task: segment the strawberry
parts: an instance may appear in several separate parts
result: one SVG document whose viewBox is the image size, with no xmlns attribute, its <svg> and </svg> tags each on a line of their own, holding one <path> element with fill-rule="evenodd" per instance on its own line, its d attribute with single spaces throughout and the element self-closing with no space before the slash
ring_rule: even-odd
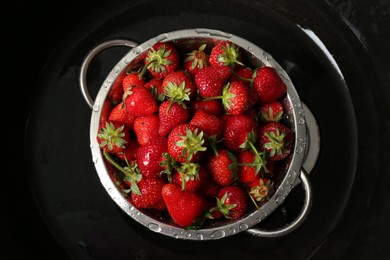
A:
<svg viewBox="0 0 390 260">
<path fill-rule="evenodd" d="M 239 115 L 245 113 L 250 107 L 248 106 L 252 105 L 249 89 L 246 85 L 238 81 L 234 81 L 226 84 L 223 88 L 221 96 L 211 97 L 207 99 L 222 99 L 222 103 L 224 108 L 227 113 L 234 115 Z"/>
<path fill-rule="evenodd" d="M 183 63 L 183 68 L 189 73 L 193 76 L 201 69 L 205 67 L 209 66 L 208 61 L 208 56 L 205 52 L 206 44 L 203 44 L 197 49 L 189 52 L 185 54 L 185 57 Z"/>
<path fill-rule="evenodd" d="M 253 199 L 256 203 L 263 203 L 269 200 L 274 191 L 274 185 L 273 181 L 266 178 L 258 178 L 252 182 L 249 187 L 249 194 Z"/>
<path fill-rule="evenodd" d="M 190 114 L 189 110 L 177 103 L 171 103 L 171 101 L 167 100 L 162 103 L 159 107 L 159 120 L 160 120 L 158 132 L 160 136 L 166 136 L 171 132 L 173 128 L 181 124 L 186 123 L 190 116 Z"/>
<path fill-rule="evenodd" d="M 237 157 L 238 161 L 238 168 L 237 175 L 240 182 L 244 184 L 249 184 L 261 176 L 262 177 L 264 172 L 268 172 L 267 164 L 264 158 L 264 155 L 250 150 L 241 150 Z"/>
<path fill-rule="evenodd" d="M 162 87 L 162 80 L 157 78 L 152 78 L 144 84 L 144 88 L 148 89 L 153 95 L 155 99 L 159 101 L 163 101 L 165 98 L 164 91 Z"/>
<path fill-rule="evenodd" d="M 122 101 L 122 97 L 124 92 L 123 90 L 122 83 L 123 79 L 125 78 L 127 74 L 125 73 L 120 73 L 113 83 L 108 93 L 108 97 L 113 103 L 114 104 L 120 103 Z"/>
<path fill-rule="evenodd" d="M 151 47 L 147 53 L 145 60 L 144 60 L 146 67 L 152 75 L 154 77 L 159 79 L 163 79 L 169 73 L 176 70 L 179 64 L 179 55 L 176 49 L 172 44 L 164 42 L 157 42 Z"/>
<path fill-rule="evenodd" d="M 225 149 L 219 149 L 216 154 L 215 154 L 209 159 L 207 163 L 207 167 L 209 174 L 214 182 L 219 185 L 229 185 L 233 183 L 236 179 L 237 167 L 237 160 L 234 154 Z"/>
<path fill-rule="evenodd" d="M 157 142 L 149 143 L 138 148 L 136 154 L 136 161 L 141 172 L 144 178 L 160 178 L 160 172 L 165 169 L 159 164 L 164 160 L 163 153 L 167 152 L 167 143 L 163 141 L 159 141 Z"/>
<path fill-rule="evenodd" d="M 125 93 L 128 88 L 137 87 L 143 87 L 145 83 L 145 81 L 139 73 L 135 72 L 131 72 L 125 76 L 122 82 L 123 93 L 124 91 Z"/>
<path fill-rule="evenodd" d="M 189 123 L 189 124 L 193 125 L 197 127 L 206 134 L 206 137 L 210 137 L 214 136 L 216 140 L 220 139 L 223 125 L 223 121 L 218 117 L 203 110 L 200 110 L 196 111 Z"/>
<path fill-rule="evenodd" d="M 191 109 L 192 113 L 194 113 L 198 110 L 203 110 L 207 112 L 215 115 L 219 117 L 220 116 L 224 113 L 224 109 L 221 101 L 216 99 L 207 100 L 203 99 L 200 99 L 192 101 L 191 105 Z"/>
<path fill-rule="evenodd" d="M 112 121 L 106 121 L 105 125 L 101 126 L 98 131 L 97 140 L 101 149 L 110 153 L 117 153 L 125 151 L 125 146 L 129 141 L 129 133 L 127 127 L 123 123 Z"/>
<path fill-rule="evenodd" d="M 188 124 L 182 124 L 177 126 L 172 130 L 168 136 L 168 151 L 170 155 L 174 159 L 179 162 L 195 162 L 199 161 L 204 151 L 206 151 L 206 147 L 204 146 L 204 142 L 203 132 L 199 130 L 196 126 Z"/>
<path fill-rule="evenodd" d="M 208 176 L 211 176 L 209 175 L 208 175 L 206 183 L 205 183 L 201 189 L 201 190 L 205 195 L 207 197 L 211 197 L 213 198 L 217 196 L 219 191 L 222 186 L 214 182 L 212 178 Z"/>
<path fill-rule="evenodd" d="M 254 73 L 252 69 L 248 67 L 237 67 L 232 73 L 231 77 L 229 79 L 230 82 L 239 81 L 247 86 L 250 86 L 252 82 L 253 73 Z"/>
<path fill-rule="evenodd" d="M 243 216 L 246 212 L 249 206 L 248 197 L 246 191 L 242 187 L 235 185 L 229 185 L 221 188 L 218 194 L 217 205 L 218 210 L 226 217 L 224 218 L 233 219 L 237 219 Z"/>
<path fill-rule="evenodd" d="M 206 184 L 208 175 L 204 167 L 194 163 L 184 163 L 172 177 L 173 181 L 173 183 L 180 185 L 181 185 L 183 191 L 184 190 L 194 192 L 199 191 Z"/>
<path fill-rule="evenodd" d="M 282 159 L 286 157 L 291 153 L 292 148 L 294 136 L 290 128 L 281 123 L 277 122 L 271 122 L 261 127 L 260 128 L 258 138 L 259 142 L 259 146 L 261 151 L 266 151 L 268 155 L 267 160 L 272 161 L 277 161 Z"/>
<path fill-rule="evenodd" d="M 256 127 L 254 119 L 246 115 L 231 115 L 225 117 L 224 123 L 224 127 L 222 135 L 223 139 L 222 141 L 226 148 L 230 149 L 232 151 L 238 151 L 249 148 L 251 144 L 255 143 L 256 137 Z"/>
<path fill-rule="evenodd" d="M 215 45 L 212 49 L 209 57 L 209 61 L 210 65 L 217 68 L 220 67 L 229 67 L 233 69 L 237 65 L 235 64 L 243 65 L 241 61 L 240 60 L 241 52 L 240 48 L 233 43 L 227 40 L 224 40 Z"/>
<path fill-rule="evenodd" d="M 103 102 L 100 118 L 99 123 L 101 125 L 105 124 L 108 119 L 109 115 L 111 112 L 112 107 L 111 100 L 107 99 Z"/>
<path fill-rule="evenodd" d="M 131 198 L 134 206 L 139 209 L 153 209 L 164 210 L 165 208 L 165 204 L 161 193 L 163 186 L 164 188 L 165 183 L 162 179 L 158 178 L 159 179 L 146 179 L 144 178 L 138 182 L 138 186 L 141 194 L 131 193 Z"/>
<path fill-rule="evenodd" d="M 193 225 L 202 214 L 205 207 L 203 199 L 197 194 L 192 192 L 186 191 L 181 189 L 180 185 L 169 183 L 164 185 L 161 191 L 162 196 L 167 208 L 167 210 L 174 223 L 181 227 L 187 227 Z"/>
<path fill-rule="evenodd" d="M 209 66 L 199 70 L 196 74 L 194 78 L 195 83 L 200 95 L 205 98 L 210 97 L 219 96 L 221 95 L 224 82 L 220 77 L 221 77 L 217 69 L 213 67 Z"/>
<path fill-rule="evenodd" d="M 134 122 L 134 132 L 136 136 L 137 140 L 140 145 L 144 145 L 151 142 L 157 138 L 161 138 L 160 137 L 158 133 L 159 125 L 159 118 L 157 114 L 152 114 L 147 116 L 141 117 L 137 117 Z"/>
<path fill-rule="evenodd" d="M 261 103 L 266 104 L 264 103 L 269 103 L 278 99 L 284 95 L 287 91 L 287 87 L 274 68 L 265 66 L 259 68 L 255 71 L 255 75 L 253 81 L 253 86 L 256 92 Z"/>
<path fill-rule="evenodd" d="M 260 115 L 260 119 L 264 122 L 268 123 L 269 122 L 279 122 L 281 119 L 284 112 L 284 109 L 282 104 L 277 100 L 261 105 L 259 109 Z"/>
<path fill-rule="evenodd" d="M 156 112 L 158 108 L 157 103 L 152 94 L 146 89 L 142 87 L 133 87 L 128 89 L 124 94 L 124 99 L 125 107 L 128 113 L 129 114 L 135 116 L 146 116 L 152 114 Z"/>
<path fill-rule="evenodd" d="M 130 130 L 134 129 L 133 128 L 136 117 L 136 116 L 129 114 L 123 102 L 121 102 L 119 103 L 113 107 L 110 113 L 108 118 L 110 121 L 114 121 L 122 123 Z"/>
<path fill-rule="evenodd" d="M 122 152 L 116 153 L 117 157 L 122 160 L 125 161 L 131 162 L 131 161 L 135 160 L 136 156 L 136 152 L 137 150 L 140 145 L 135 139 L 131 138 L 129 138 L 129 140 L 127 144 L 125 146 L 125 150 Z"/>
<path fill-rule="evenodd" d="M 186 108 L 186 102 L 190 101 L 194 97 L 196 93 L 196 88 L 195 84 L 190 76 L 183 71 L 179 70 L 170 73 L 166 75 L 162 82 L 162 88 L 164 93 L 168 99 L 172 102 L 176 102 L 180 104 Z"/>
</svg>

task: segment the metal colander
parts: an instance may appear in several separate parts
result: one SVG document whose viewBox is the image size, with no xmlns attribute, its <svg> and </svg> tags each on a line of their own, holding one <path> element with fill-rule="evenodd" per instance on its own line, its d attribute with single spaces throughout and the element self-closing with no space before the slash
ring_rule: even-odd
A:
<svg viewBox="0 0 390 260">
<path fill-rule="evenodd" d="M 220 239 L 244 231 L 257 236 L 266 237 L 282 236 L 297 228 L 305 219 L 310 210 L 312 199 L 312 190 L 306 170 L 310 171 L 315 163 L 319 147 L 318 142 L 319 138 L 308 132 L 307 115 L 311 118 L 311 127 L 316 127 L 315 121 L 307 107 L 302 103 L 296 90 L 288 75 L 271 55 L 256 45 L 238 36 L 225 32 L 209 29 L 199 28 L 180 30 L 161 34 L 141 44 L 126 40 L 112 40 L 99 45 L 92 50 L 86 57 L 82 65 L 80 73 L 80 84 L 83 97 L 92 110 L 90 129 L 90 144 L 93 162 L 102 185 L 114 202 L 132 219 L 156 233 L 176 238 L 188 240 L 209 240 Z M 103 105 L 114 81 L 128 69 L 135 66 L 152 45 L 158 42 L 171 42 L 181 51 L 187 51 L 192 50 L 201 43 L 206 43 L 210 46 L 221 40 L 228 40 L 234 43 L 242 49 L 242 56 L 247 64 L 254 68 L 265 65 L 275 68 L 287 87 L 287 93 L 282 100 L 285 111 L 285 122 L 292 130 L 295 136 L 294 150 L 286 160 L 286 166 L 282 173 L 274 180 L 275 192 L 269 200 L 258 209 L 254 208 L 240 219 L 236 220 L 218 220 L 195 230 L 186 230 L 136 208 L 127 200 L 122 192 L 115 184 L 109 175 L 109 167 L 96 140 Z M 127 46 L 131 48 L 127 54 L 118 62 L 107 76 L 94 101 L 90 95 L 87 87 L 86 76 L 88 68 L 94 57 L 103 50 L 115 46 Z M 294 221 L 279 229 L 271 230 L 262 230 L 255 226 L 270 215 L 278 206 L 282 204 L 292 189 L 299 183 L 303 184 L 305 192 L 305 199 L 303 207 L 299 215 Z M 305 170 L 304 163 L 311 168 Z M 305 161 L 306 157 L 310 157 L 310 161 Z M 315 129 L 309 132 L 319 132 Z M 314 149 L 308 149 L 314 144 Z"/>
</svg>

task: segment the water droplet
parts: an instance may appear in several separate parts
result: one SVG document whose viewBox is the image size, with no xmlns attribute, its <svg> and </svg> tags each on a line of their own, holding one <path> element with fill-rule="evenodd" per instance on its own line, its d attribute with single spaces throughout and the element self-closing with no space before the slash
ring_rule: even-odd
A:
<svg viewBox="0 0 390 260">
<path fill-rule="evenodd" d="M 130 58 L 126 58 L 124 61 L 125 64 L 129 64 L 131 61 L 131 59 Z"/>
<path fill-rule="evenodd" d="M 200 240 L 203 240 L 204 238 L 203 234 L 199 233 L 195 236 Z"/>
<path fill-rule="evenodd" d="M 136 209 L 132 206 L 130 206 L 129 209 L 131 211 L 135 210 Z"/>
<path fill-rule="evenodd" d="M 298 115 L 305 116 L 305 110 L 301 109 L 301 111 L 300 109 L 298 113 L 300 114 Z"/>
<path fill-rule="evenodd" d="M 260 218 L 256 218 L 256 222 L 259 223 L 263 220 Z"/>
<path fill-rule="evenodd" d="M 304 125 L 305 123 L 305 119 L 303 118 L 299 118 L 298 123 L 300 125 Z"/>
<path fill-rule="evenodd" d="M 161 229 L 160 225 L 159 225 L 155 223 L 149 223 L 148 226 L 148 228 L 152 230 L 152 231 L 159 232 L 161 231 Z"/>
<path fill-rule="evenodd" d="M 100 110 L 100 104 L 94 104 L 93 107 L 93 111 L 95 112 L 99 112 Z"/>
<path fill-rule="evenodd" d="M 108 194 L 109 193 L 112 192 L 113 189 L 111 187 L 107 189 Z"/>
<path fill-rule="evenodd" d="M 106 81 L 109 85 L 113 82 L 112 81 L 111 79 L 107 79 Z"/>
<path fill-rule="evenodd" d="M 302 137 L 298 137 L 297 140 L 299 142 L 303 142 L 303 138 Z"/>
<path fill-rule="evenodd" d="M 285 198 L 284 196 L 280 195 L 275 198 L 275 203 L 278 205 L 282 204 L 284 202 Z"/>
<path fill-rule="evenodd" d="M 210 237 L 215 239 L 218 238 L 222 238 L 226 236 L 224 235 L 226 235 L 224 230 L 216 230 L 218 231 L 214 231 L 210 236 Z"/>
<path fill-rule="evenodd" d="M 192 237 L 192 234 L 189 232 L 188 232 L 184 234 L 186 235 L 184 236 L 188 237 Z"/>
<path fill-rule="evenodd" d="M 118 74 L 120 71 L 120 67 L 118 66 L 117 65 L 114 69 L 114 73 Z"/>
<path fill-rule="evenodd" d="M 250 46 L 248 46 L 247 49 L 248 51 L 252 51 L 252 47 Z"/>
<path fill-rule="evenodd" d="M 230 234 L 235 234 L 236 232 L 237 231 L 233 228 L 230 228 L 229 233 Z"/>
<path fill-rule="evenodd" d="M 296 153 L 300 154 L 301 153 L 302 153 L 304 149 L 303 148 L 302 146 L 297 146 L 296 149 Z"/>
<path fill-rule="evenodd" d="M 166 33 L 162 34 L 156 37 L 156 41 L 159 42 L 164 40 L 169 37 L 168 36 L 168 35 L 169 34 Z"/>
<path fill-rule="evenodd" d="M 239 229 L 241 230 L 245 230 L 248 229 L 248 225 L 247 224 L 243 224 L 243 223 L 239 225 Z"/>
<path fill-rule="evenodd" d="M 94 155 L 92 159 L 95 165 L 96 164 L 97 164 L 99 160 L 99 156 L 95 155 Z"/>
<path fill-rule="evenodd" d="M 141 46 L 138 46 L 132 49 L 132 51 L 133 53 L 137 55 L 141 53 L 143 50 Z"/>
<path fill-rule="evenodd" d="M 294 107 L 298 108 L 301 107 L 301 103 L 296 103 L 295 102 Z"/>
<path fill-rule="evenodd" d="M 179 238 L 178 234 L 173 234 L 173 237 L 177 239 Z"/>
</svg>

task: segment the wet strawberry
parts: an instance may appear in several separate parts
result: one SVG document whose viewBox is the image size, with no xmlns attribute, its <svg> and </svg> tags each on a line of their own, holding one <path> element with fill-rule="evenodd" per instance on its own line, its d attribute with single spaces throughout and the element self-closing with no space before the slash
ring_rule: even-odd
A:
<svg viewBox="0 0 390 260">
<path fill-rule="evenodd" d="M 224 81 L 219 77 L 221 77 L 219 73 L 216 68 L 209 66 L 211 67 L 206 67 L 198 71 L 194 78 L 197 89 L 198 87 L 199 94 L 203 97 L 209 97 L 220 96 L 222 93 L 222 89 L 224 85 Z"/>
<path fill-rule="evenodd" d="M 282 97 L 286 93 L 287 89 L 285 84 L 279 76 L 275 69 L 271 67 L 264 66 L 259 68 L 255 72 L 255 74 L 253 82 L 253 86 L 257 93 L 259 99 L 261 103 L 265 104 L 276 100 Z"/>
<path fill-rule="evenodd" d="M 136 160 L 139 168 L 144 178 L 160 178 L 160 172 L 165 169 L 159 164 L 164 160 L 163 153 L 167 152 L 167 146 L 166 142 L 155 142 L 153 143 L 149 143 L 145 145 L 138 148 L 136 154 Z"/>
<path fill-rule="evenodd" d="M 158 108 L 157 103 L 150 91 L 142 87 L 132 87 L 127 90 L 124 94 L 124 99 L 125 107 L 128 113 L 129 114 L 135 116 L 146 116 L 152 114 L 156 112 Z"/>
<path fill-rule="evenodd" d="M 222 187 L 219 192 L 218 195 L 217 207 L 220 212 L 226 217 L 224 218 L 233 219 L 237 219 L 241 217 L 245 214 L 247 210 L 249 205 L 247 193 L 244 189 L 239 186 L 235 185 L 227 185 L 229 186 Z"/>
<path fill-rule="evenodd" d="M 239 151 L 243 149 L 247 149 L 250 148 L 250 143 L 255 143 L 256 139 L 256 125 L 254 119 L 248 116 L 244 115 L 231 115 L 225 117 L 224 124 L 223 134 L 222 135 L 223 139 L 222 141 L 225 146 L 232 151 Z"/>
<path fill-rule="evenodd" d="M 184 163 L 187 162 L 195 162 L 199 161 L 203 153 L 207 149 L 205 146 L 204 136 L 203 132 L 199 130 L 196 126 L 188 124 L 182 124 L 177 126 L 172 130 L 168 136 L 168 152 L 176 161 Z"/>
<path fill-rule="evenodd" d="M 103 125 L 99 128 L 97 136 L 97 140 L 101 149 L 110 153 L 117 153 L 125 151 L 125 146 L 129 141 L 129 133 L 127 127 L 123 123 L 112 121 L 106 121 L 105 125 Z"/>
<path fill-rule="evenodd" d="M 272 122 L 265 125 L 260 128 L 258 137 L 259 143 L 259 150 L 267 152 L 267 160 L 272 161 L 277 161 L 283 159 L 289 155 L 292 149 L 294 136 L 290 128 L 289 128 L 283 124 L 276 122 Z"/>
<path fill-rule="evenodd" d="M 108 98 L 111 99 L 112 103 L 115 104 L 119 103 L 122 101 L 122 97 L 124 92 L 123 90 L 122 83 L 123 79 L 125 78 L 127 74 L 123 72 L 124 73 L 120 73 L 113 83 L 108 93 Z"/>
<path fill-rule="evenodd" d="M 240 183 L 249 184 L 258 178 L 263 176 L 264 172 L 268 172 L 267 164 L 262 154 L 257 153 L 250 150 L 243 150 L 237 155 L 238 164 L 238 168 L 237 175 Z"/>
<path fill-rule="evenodd" d="M 162 80 L 157 78 L 153 78 L 144 84 L 144 88 L 148 89 L 153 95 L 155 99 L 159 101 L 163 101 L 165 98 L 164 92 L 162 86 Z"/>
<path fill-rule="evenodd" d="M 168 74 L 176 70 L 179 64 L 179 55 L 175 47 L 171 44 L 164 42 L 157 42 L 151 47 L 147 53 L 145 60 L 145 65 L 146 63 L 147 68 L 154 78 L 162 79 Z"/>
<path fill-rule="evenodd" d="M 216 99 L 214 100 L 208 100 L 201 99 L 197 100 L 194 100 L 191 104 L 191 109 L 192 113 L 195 113 L 197 109 L 198 110 L 203 110 L 207 112 L 215 115 L 219 117 L 224 113 L 224 109 L 221 101 Z"/>
<path fill-rule="evenodd" d="M 247 86 L 249 86 L 252 84 L 252 80 L 253 74 L 254 73 L 252 69 L 248 67 L 242 67 L 240 66 L 235 69 L 229 80 L 230 82 L 239 81 Z"/>
<path fill-rule="evenodd" d="M 183 191 L 184 190 L 194 192 L 199 191 L 206 184 L 208 175 L 205 168 L 204 167 L 194 163 L 184 163 L 179 168 L 177 172 L 172 176 L 173 182 L 174 183 L 180 185 L 181 185 Z"/>
<path fill-rule="evenodd" d="M 209 66 L 208 61 L 208 56 L 205 52 L 206 44 L 203 44 L 197 49 L 189 52 L 185 54 L 185 57 L 183 63 L 183 68 L 193 76 L 201 69 L 205 67 Z"/>
<path fill-rule="evenodd" d="M 114 106 L 110 112 L 108 119 L 111 121 L 114 121 L 122 123 L 130 130 L 132 130 L 134 126 L 134 121 L 135 123 L 136 116 L 133 115 L 128 113 L 128 112 L 125 108 L 125 106 L 123 102 L 121 102 Z"/>
<path fill-rule="evenodd" d="M 137 149 L 138 149 L 140 145 L 135 139 L 131 138 L 129 138 L 129 140 L 127 144 L 125 146 L 125 150 L 122 152 L 116 153 L 117 157 L 122 160 L 125 161 L 130 162 L 134 160 L 135 160 L 136 156 Z"/>
<path fill-rule="evenodd" d="M 159 120 L 160 120 L 158 132 L 160 136 L 167 136 L 172 130 L 172 129 L 181 124 L 183 124 L 187 122 L 190 116 L 190 114 L 189 110 L 185 108 L 178 103 L 171 103 L 171 101 L 167 100 L 162 103 L 159 107 Z"/>
<path fill-rule="evenodd" d="M 161 192 L 163 187 L 166 183 L 161 179 L 145 179 L 143 178 L 138 184 L 139 189 L 141 194 L 132 193 L 131 196 L 132 201 L 135 207 L 142 209 L 152 209 L 165 210 L 165 204 Z"/>
<path fill-rule="evenodd" d="M 217 153 L 210 158 L 207 163 L 207 168 L 211 178 L 216 184 L 221 185 L 229 185 L 233 183 L 236 179 L 237 169 L 237 160 L 234 154 L 225 149 L 219 149 Z"/>
<path fill-rule="evenodd" d="M 185 108 L 187 103 L 195 96 L 196 92 L 196 88 L 195 84 L 190 76 L 183 71 L 179 70 L 170 73 L 162 80 L 162 85 L 163 92 L 169 101 L 173 102 L 177 102 Z"/>
<path fill-rule="evenodd" d="M 276 100 L 271 102 L 260 106 L 259 113 L 260 111 L 260 119 L 264 122 L 279 122 L 281 119 L 283 115 L 284 111 L 283 106 L 279 101 Z"/>
<path fill-rule="evenodd" d="M 144 145 L 154 141 L 155 140 L 161 136 L 158 134 L 159 124 L 159 118 L 157 114 L 152 114 L 147 116 L 141 117 L 137 117 L 134 122 L 134 132 L 136 136 L 137 140 L 140 145 Z"/>
<path fill-rule="evenodd" d="M 218 140 L 220 139 L 223 126 L 223 121 L 218 117 L 203 110 L 197 110 L 191 119 L 192 120 L 188 123 L 197 127 L 206 134 L 206 137 L 210 137 L 215 136 L 215 139 Z"/>
<path fill-rule="evenodd" d="M 162 196 L 167 208 L 168 212 L 174 223 L 181 227 L 185 227 L 193 225 L 202 214 L 205 208 L 204 201 L 197 193 L 182 190 L 180 185 L 169 183 L 164 185 L 161 192 Z"/>
<path fill-rule="evenodd" d="M 122 82 L 123 93 L 124 91 L 125 93 L 128 88 L 137 87 L 143 87 L 145 83 L 145 81 L 139 73 L 135 72 L 131 72 L 125 76 Z"/>
<path fill-rule="evenodd" d="M 220 42 L 213 47 L 211 53 L 210 52 L 209 62 L 211 66 L 216 67 L 229 67 L 233 69 L 237 65 L 235 64 L 243 65 L 240 60 L 241 58 L 241 52 L 240 48 L 233 43 L 227 40 Z"/>
</svg>

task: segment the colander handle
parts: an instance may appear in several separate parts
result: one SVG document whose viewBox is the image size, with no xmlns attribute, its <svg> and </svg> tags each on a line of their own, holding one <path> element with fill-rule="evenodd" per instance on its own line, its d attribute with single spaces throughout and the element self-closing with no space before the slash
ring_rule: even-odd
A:
<svg viewBox="0 0 390 260">
<path fill-rule="evenodd" d="M 298 217 L 294 221 L 283 227 L 278 229 L 270 230 L 264 230 L 257 228 L 251 228 L 246 231 L 253 235 L 261 237 L 277 237 L 285 235 L 289 233 L 294 230 L 301 225 L 306 218 L 308 214 L 311 207 L 312 201 L 312 187 L 307 174 L 306 170 L 302 168 L 300 172 L 300 178 L 303 184 L 306 198 L 302 209 Z"/>
<path fill-rule="evenodd" d="M 86 79 L 89 66 L 94 58 L 102 51 L 112 47 L 119 46 L 123 46 L 133 48 L 139 44 L 137 43 L 129 40 L 121 39 L 116 39 L 108 41 L 107 41 L 100 44 L 91 50 L 84 59 L 80 71 L 79 82 L 82 95 L 84 98 L 89 107 L 92 109 L 94 104 L 94 101 L 91 96 L 87 85 L 87 81 Z"/>
</svg>

